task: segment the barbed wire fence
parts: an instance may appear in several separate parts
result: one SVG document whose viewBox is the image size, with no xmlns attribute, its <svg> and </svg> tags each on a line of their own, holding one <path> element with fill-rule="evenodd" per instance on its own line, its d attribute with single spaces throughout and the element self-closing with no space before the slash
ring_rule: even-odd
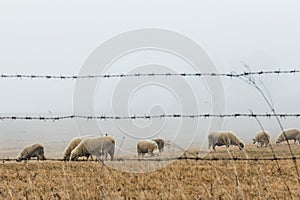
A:
<svg viewBox="0 0 300 200">
<path fill-rule="evenodd" d="M 75 114 L 51 116 L 43 115 L 19 115 L 15 114 L 11 115 L 5 114 L 0 114 L 0 121 L 11 120 L 24 120 L 29 121 L 33 120 L 48 121 L 54 121 L 74 119 L 93 120 L 134 120 L 143 119 L 147 120 L 156 119 L 174 119 L 185 118 L 189 119 L 204 118 L 254 118 L 257 122 L 262 130 L 265 130 L 259 119 L 260 118 L 276 118 L 285 136 L 286 136 L 279 119 L 294 118 L 300 118 L 300 113 L 276 113 L 272 105 L 264 94 L 261 88 L 258 87 L 253 79 L 253 76 L 300 74 L 300 70 L 296 69 L 290 70 L 280 70 L 258 71 L 246 71 L 239 73 L 234 72 L 226 73 L 146 73 L 124 74 L 85 75 L 81 76 L 77 75 L 49 75 L 27 74 L 1 74 L 0 78 L 5 79 L 33 79 L 44 79 L 49 80 L 53 79 L 68 80 L 105 78 L 126 78 L 161 77 L 214 77 L 237 78 L 253 86 L 261 93 L 271 109 L 271 113 L 254 113 L 251 111 L 248 113 L 226 113 L 214 114 L 210 113 L 194 114 L 170 114 L 150 115 L 146 114 L 142 115 L 118 116 L 108 115 L 81 115 Z M 289 141 L 286 139 L 289 150 L 290 156 L 286 157 L 278 157 L 271 143 L 270 145 L 271 151 L 271 157 L 240 157 L 230 154 L 230 157 L 199 157 L 197 153 L 190 153 L 191 156 L 184 155 L 177 157 L 165 157 L 141 159 L 137 158 L 126 158 L 127 161 L 138 161 L 142 160 L 146 162 L 161 161 L 191 160 L 194 161 L 207 161 L 211 162 L 218 161 L 247 161 L 245 162 L 253 161 L 257 163 L 260 161 L 275 161 L 277 170 L 282 178 L 284 185 L 290 196 L 292 199 L 292 193 L 287 181 L 282 172 L 282 167 L 278 161 L 287 161 L 292 160 L 294 164 L 295 174 L 300 186 L 300 179 L 297 161 L 300 159 L 300 155 L 294 153 L 291 148 Z M 183 152 L 188 151 L 175 144 L 171 144 Z M 238 174 L 235 167 L 236 180 L 237 188 L 239 186 Z M 0 158 L 2 162 L 15 160 L 16 159 Z M 50 158 L 49 161 L 63 161 L 63 159 Z M 115 160 L 116 162 L 124 160 L 121 158 Z"/>
<path fill-rule="evenodd" d="M 257 120 L 258 117 L 271 118 L 275 117 L 276 118 L 286 119 L 287 118 L 300 118 L 300 113 L 275 113 L 272 108 L 272 113 L 253 113 L 252 111 L 249 113 L 235 113 L 227 114 L 229 113 L 217 114 L 206 113 L 200 114 L 170 114 L 150 115 L 146 114 L 142 115 L 118 116 L 102 115 L 79 115 L 75 114 L 63 115 L 52 116 L 42 115 L 14 115 L 0 114 L 0 121 L 11 120 L 24 120 L 28 121 L 32 120 L 51 121 L 55 121 L 72 119 L 95 120 L 134 120 L 143 119 L 147 120 L 156 119 L 161 119 L 170 118 L 168 119 L 185 118 L 193 119 L 200 118 L 241 118 L 243 117 L 254 118 Z M 145 73 L 123 74 L 125 73 L 117 74 L 111 74 L 89 75 L 49 75 L 27 74 L 1 74 L 0 78 L 5 79 L 21 79 L 19 80 L 28 79 L 59 79 L 68 80 L 104 78 L 109 78 L 152 77 L 179 77 L 177 76 L 186 77 L 201 77 L 205 76 L 214 77 L 218 77 L 237 78 L 249 83 L 257 89 L 259 89 L 255 84 L 253 80 L 253 76 L 273 75 L 296 74 L 300 74 L 300 69 L 282 70 L 270 70 L 250 71 L 250 68 L 246 65 L 244 66 L 249 70 L 238 73 L 237 72 L 223 73 L 176 73 Z"/>
<path fill-rule="evenodd" d="M 250 112 L 252 113 L 243 113 L 221 114 L 213 114 L 209 113 L 199 114 L 171 114 L 149 115 L 146 114 L 142 115 L 120 116 L 115 116 L 103 115 L 99 116 L 91 115 L 78 115 L 74 114 L 58 116 L 46 116 L 10 115 L 6 115 L 0 114 L 0 120 L 24 120 L 28 121 L 32 120 L 51 121 L 55 121 L 73 119 L 100 120 L 133 120 L 144 119 L 148 120 L 155 119 L 162 119 L 167 118 L 171 119 L 182 118 L 188 118 L 192 119 L 199 118 L 236 118 L 247 117 L 252 118 L 263 117 L 267 118 L 278 117 L 283 119 L 288 118 L 296 118 L 300 117 L 300 113 L 256 113 Z M 10 79 L 14 78 L 22 80 L 25 79 L 60 79 L 67 80 L 105 78 L 130 78 L 137 77 L 135 78 L 150 77 L 179 77 L 177 76 L 186 77 L 201 77 L 205 76 L 214 77 L 241 78 L 245 78 L 253 76 L 272 75 L 295 74 L 299 74 L 300 70 L 295 69 L 289 70 L 282 70 L 270 70 L 250 71 L 246 71 L 239 73 L 234 72 L 226 73 L 146 73 L 124 74 L 112 74 L 90 75 L 85 75 L 81 76 L 77 75 L 57 75 L 17 74 L 1 74 L 0 78 L 4 79 L 8 78 Z"/>
</svg>

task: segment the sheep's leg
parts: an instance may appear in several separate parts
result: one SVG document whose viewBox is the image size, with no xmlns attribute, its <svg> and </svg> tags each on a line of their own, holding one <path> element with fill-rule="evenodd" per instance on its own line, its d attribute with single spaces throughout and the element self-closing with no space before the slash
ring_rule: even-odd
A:
<svg viewBox="0 0 300 200">
<path fill-rule="evenodd" d="M 259 142 L 258 141 L 257 148 L 261 147 L 261 142 Z"/>
<path fill-rule="evenodd" d="M 143 157 L 142 158 L 144 157 L 144 153 L 140 152 L 139 151 L 138 156 L 139 158 Z"/>
<path fill-rule="evenodd" d="M 38 162 L 40 160 L 44 160 L 43 157 L 45 156 L 43 156 L 39 154 L 38 153 L 37 158 Z"/>
<path fill-rule="evenodd" d="M 110 157 L 111 157 L 111 161 L 115 160 L 114 159 L 114 153 L 110 152 L 112 153 L 109 153 Z"/>
<path fill-rule="evenodd" d="M 42 155 L 38 155 L 37 158 L 38 162 L 40 160 L 43 160 L 43 156 Z"/>
</svg>

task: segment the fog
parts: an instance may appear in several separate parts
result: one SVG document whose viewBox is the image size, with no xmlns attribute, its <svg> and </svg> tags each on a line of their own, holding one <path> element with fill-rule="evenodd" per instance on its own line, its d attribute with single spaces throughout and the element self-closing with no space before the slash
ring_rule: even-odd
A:
<svg viewBox="0 0 300 200">
<path fill-rule="evenodd" d="M 147 3 L 135 0 L 123 2 L 107 1 L 48 1 L 44 2 L 29 0 L 31 1 L 1 1 L 0 6 L 0 74 L 78 75 L 87 59 L 96 48 L 104 42 L 117 35 L 129 31 L 144 28 L 154 28 L 171 30 L 188 37 L 203 48 L 219 73 L 241 72 L 248 70 L 243 64 L 248 64 L 252 71 L 261 70 L 280 70 L 300 69 L 299 45 L 300 23 L 299 3 L 295 1 L 209 1 L 152 1 Z M 232 130 L 246 143 L 250 143 L 253 135 L 261 129 L 254 118 L 239 118 L 209 119 L 174 119 L 130 120 L 63 120 L 54 122 L 34 121 L 0 121 L 0 157 L 14 157 L 23 146 L 37 142 L 45 144 L 47 151 L 53 157 L 61 157 L 63 150 L 71 138 L 82 135 L 101 135 L 107 133 L 115 137 L 118 146 L 125 150 L 134 151 L 136 140 L 143 138 L 160 137 L 170 140 L 184 148 L 206 146 L 207 134 L 213 129 Z M 258 91 L 241 79 L 221 77 L 224 90 L 224 108 L 217 108 L 206 81 L 215 77 L 200 78 L 196 77 L 133 77 L 124 78 L 99 79 L 94 94 L 94 111 L 85 113 L 85 107 L 79 110 L 81 114 L 114 116 L 171 114 L 178 113 L 187 114 L 210 113 L 214 111 L 222 113 L 248 113 L 250 109 L 255 113 L 270 113 L 271 109 Z M 74 109 L 74 92 L 77 80 L 31 79 L 9 79 L 1 78 L 0 83 L 1 98 L 0 111 L 1 116 L 20 115 L 53 116 L 77 113 Z M 131 53 L 115 61 L 106 72 L 110 74 L 148 72 L 195 72 L 191 65 L 179 57 L 167 52 L 146 49 Z M 254 76 L 256 82 L 264 91 L 278 113 L 299 113 L 300 91 L 296 88 L 300 83 L 300 74 Z M 281 129 L 275 119 L 260 118 L 264 128 L 270 131 L 273 141 Z M 293 118 L 280 119 L 284 128 L 300 128 L 299 119 Z"/>
</svg>

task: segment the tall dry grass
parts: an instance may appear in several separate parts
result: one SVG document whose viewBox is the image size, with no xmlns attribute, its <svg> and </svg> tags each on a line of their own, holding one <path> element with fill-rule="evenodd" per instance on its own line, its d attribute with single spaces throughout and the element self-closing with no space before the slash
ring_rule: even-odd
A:
<svg viewBox="0 0 300 200">
<path fill-rule="evenodd" d="M 293 160 L 279 161 L 278 160 L 282 174 L 279 174 L 278 169 L 274 161 L 213 161 L 179 160 L 162 169 L 149 173 L 128 173 L 112 169 L 99 162 L 64 162 L 46 161 L 42 162 L 32 161 L 25 163 L 5 162 L 0 164 L 0 198 L 3 199 L 292 199 L 300 199 L 300 190 L 295 170 L 295 166 Z M 240 157 L 244 156 L 245 152 L 251 157 L 266 157 L 271 156 L 270 148 L 257 148 L 253 146 L 247 146 L 243 153 L 235 148 L 230 148 L 230 152 L 235 156 Z M 218 148 L 216 153 L 215 151 L 207 155 L 211 158 L 220 158 L 228 156 L 228 152 L 223 148 Z M 274 147 L 276 153 L 282 156 L 288 156 L 288 150 L 286 145 L 282 145 L 278 147 Z M 300 156 L 300 149 L 298 145 L 291 145 L 296 155 Z M 284 181 L 288 185 L 290 192 L 285 188 Z"/>
</svg>

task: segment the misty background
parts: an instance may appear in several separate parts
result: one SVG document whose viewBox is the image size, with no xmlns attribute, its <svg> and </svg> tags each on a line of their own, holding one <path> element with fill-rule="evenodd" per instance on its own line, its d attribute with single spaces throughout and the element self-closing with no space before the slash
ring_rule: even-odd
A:
<svg viewBox="0 0 300 200">
<path fill-rule="evenodd" d="M 253 70 L 282 70 L 299 69 L 300 63 L 299 51 L 300 41 L 299 3 L 295 1 L 213 1 L 153 1 L 149 2 L 133 1 L 120 2 L 112 1 L 30 1 L 0 1 L 0 74 L 78 75 L 83 64 L 92 51 L 108 39 L 123 32 L 141 28 L 157 28 L 173 30 L 190 38 L 204 48 L 220 73 L 241 72 L 246 70 L 244 62 Z M 192 146 L 199 149 L 207 139 L 207 133 L 215 127 L 210 127 L 211 119 L 202 119 L 198 121 L 190 119 L 156 119 L 158 120 L 114 121 L 63 120 L 54 122 L 34 121 L 0 121 L 0 157 L 14 157 L 26 145 L 37 143 L 45 144 L 47 155 L 60 158 L 65 147 L 73 137 L 81 135 L 99 135 L 107 133 L 115 137 L 118 146 L 122 145 L 122 151 L 135 152 L 135 143 L 137 138 L 160 137 L 171 140 L 185 148 Z M 213 104 L 204 79 L 192 77 L 173 77 L 165 78 L 173 85 L 166 87 L 155 83 L 166 79 L 161 77 L 139 80 L 142 78 L 107 79 L 99 81 L 95 94 L 95 112 L 89 115 L 132 115 L 180 113 L 182 109 L 181 100 L 172 92 L 172 88 L 179 88 L 186 83 L 194 93 L 197 110 L 192 102 L 185 111 L 193 114 L 212 112 Z M 73 104 L 74 86 L 77 80 L 0 79 L 1 102 L 0 107 L 0 115 L 41 115 L 54 116 L 74 113 Z M 254 76 L 258 83 L 262 81 L 271 96 L 277 113 L 299 113 L 300 91 L 298 87 L 300 83 L 299 74 Z M 249 109 L 256 113 L 271 113 L 266 103 L 255 89 L 239 79 L 222 78 L 225 96 L 225 113 L 249 113 Z M 109 73 L 114 74 L 134 72 L 141 64 L 159 64 L 179 72 L 193 72 L 191 66 L 175 56 L 155 51 L 139 51 L 131 54 L 115 62 L 111 67 Z M 254 118 L 227 118 L 219 122 L 223 130 L 233 130 L 245 143 L 250 143 L 251 139 L 260 128 Z M 118 99 L 113 99 L 116 87 L 132 85 L 130 96 L 126 97 L 127 104 L 118 104 Z M 281 130 L 275 119 L 261 118 L 261 123 L 271 133 L 272 142 Z M 281 119 L 284 128 L 300 128 L 299 118 Z M 167 71 L 163 68 L 151 67 L 145 71 Z M 188 86 L 182 87 L 181 92 Z M 120 92 L 125 91 L 121 87 Z"/>
</svg>

